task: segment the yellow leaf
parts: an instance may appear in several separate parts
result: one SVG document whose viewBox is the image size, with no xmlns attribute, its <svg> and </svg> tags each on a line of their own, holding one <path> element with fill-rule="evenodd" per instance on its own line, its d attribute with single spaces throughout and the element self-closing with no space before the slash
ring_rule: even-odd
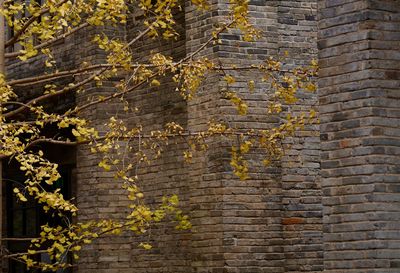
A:
<svg viewBox="0 0 400 273">
<path fill-rule="evenodd" d="M 69 125 L 65 120 L 61 120 L 63 121 L 59 122 L 59 125 L 58 123 L 59 128 L 65 128 L 69 127 Z"/>
<path fill-rule="evenodd" d="M 306 87 L 307 90 L 311 92 L 315 92 L 317 89 L 316 85 L 312 83 L 309 83 Z"/>
<path fill-rule="evenodd" d="M 111 166 L 107 163 L 107 160 L 103 159 L 105 160 L 103 160 L 100 162 L 99 162 L 98 166 L 103 168 L 105 171 L 109 171 L 111 170 Z"/>
<path fill-rule="evenodd" d="M 76 129 L 72 129 L 72 134 L 76 137 L 80 137 L 81 135 Z"/>
<path fill-rule="evenodd" d="M 232 84 L 236 82 L 235 78 L 230 75 L 226 75 L 224 78 L 224 79 L 228 84 Z"/>
<path fill-rule="evenodd" d="M 72 250 L 79 251 L 81 250 L 81 247 L 82 246 L 78 245 L 72 248 L 74 249 Z"/>
<path fill-rule="evenodd" d="M 150 250 L 152 247 L 150 244 L 146 243 L 140 243 L 139 246 L 147 250 Z"/>
<path fill-rule="evenodd" d="M 160 86 L 160 82 L 158 80 L 154 79 L 153 79 L 151 83 L 152 86 Z"/>
</svg>

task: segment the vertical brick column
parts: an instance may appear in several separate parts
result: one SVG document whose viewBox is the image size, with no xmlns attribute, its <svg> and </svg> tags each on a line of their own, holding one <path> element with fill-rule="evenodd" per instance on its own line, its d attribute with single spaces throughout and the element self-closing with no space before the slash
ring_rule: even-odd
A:
<svg viewBox="0 0 400 273">
<path fill-rule="evenodd" d="M 232 174 L 232 170 L 229 166 L 230 155 L 225 159 L 227 168 L 223 183 L 224 188 L 223 195 L 224 248 L 225 272 L 239 273 L 244 272 L 284 272 L 283 242 L 281 216 L 282 204 L 281 163 L 277 162 L 268 167 L 262 166 L 262 161 L 265 157 L 264 151 L 258 149 L 246 156 L 249 162 L 249 179 L 241 181 Z M 253 43 L 243 42 L 239 31 L 235 30 L 221 37 L 222 43 L 218 48 L 219 61 L 228 65 L 244 66 L 262 62 L 271 56 L 275 57 L 278 53 L 279 26 L 277 13 L 278 1 L 249 1 L 249 15 L 253 24 L 262 31 L 262 38 Z M 261 82 L 261 74 L 255 71 L 241 72 L 228 72 L 236 77 L 236 82 L 231 89 L 248 104 L 249 108 L 247 115 L 241 116 L 229 100 L 221 100 L 221 119 L 231 127 L 240 130 L 253 129 L 268 129 L 279 124 L 279 116 L 268 116 L 267 111 L 268 99 L 271 93 L 269 84 Z M 256 81 L 256 88 L 252 94 L 247 87 L 247 83 L 250 79 Z M 221 79 L 220 89 L 224 88 L 226 83 Z M 239 142 L 234 142 L 229 145 L 239 146 Z M 231 147 L 226 150 L 230 151 Z"/>
<path fill-rule="evenodd" d="M 285 262 L 285 272 L 302 271 L 309 272 L 322 270 L 322 212 L 320 178 L 320 142 L 318 125 L 307 125 L 303 130 L 296 132 L 295 136 L 285 139 L 285 155 L 282 159 L 282 216 Z M 278 8 L 278 14 L 279 32 L 278 45 L 281 55 L 284 51 L 288 51 L 288 57 L 285 63 L 290 68 L 310 65 L 312 59 L 317 59 L 317 1 L 304 0 L 298 1 L 279 1 Z M 317 110 L 318 102 L 317 93 L 302 91 L 298 94 L 299 101 L 294 105 L 288 106 L 292 115 L 300 115 L 300 113 L 306 113 L 313 109 Z"/>
<path fill-rule="evenodd" d="M 104 219 L 119 219 L 126 216 L 129 204 L 119 181 L 115 179 L 113 172 L 106 172 L 97 165 L 102 160 L 102 155 L 91 153 L 89 147 L 84 145 L 77 147 L 76 198 L 79 209 L 77 221 L 86 221 Z M 88 273 L 101 272 L 115 273 L 130 267 L 130 253 L 132 245 L 128 243 L 131 238 L 125 234 L 120 236 L 111 236 L 95 240 L 81 251 L 81 259 L 77 262 L 76 271 Z M 100 29 L 90 27 L 82 30 L 75 36 L 75 62 L 77 67 L 84 62 L 91 64 L 100 64 L 106 62 L 106 53 L 98 47 L 98 45 L 92 42 L 93 35 L 100 32 L 106 33 L 110 37 L 124 37 L 125 28 L 116 29 L 111 27 Z M 95 127 L 101 134 L 105 134 L 104 124 L 108 122 L 110 117 L 119 114 L 122 107 L 120 101 L 112 101 L 105 104 L 101 104 L 88 108 L 84 112 L 80 113 L 81 117 L 85 118 L 91 122 L 91 126 Z M 84 92 L 79 93 L 76 97 L 76 102 L 78 106 L 86 103 L 96 96 L 106 96 L 115 92 L 114 83 L 118 81 L 117 77 L 103 82 L 101 87 L 93 83 L 87 85 Z"/>
<path fill-rule="evenodd" d="M 324 216 L 324 264 L 326 272 L 400 272 L 400 267 L 400 217 L 400 201 L 399 197 L 400 181 L 400 83 L 400 1 L 375 1 L 371 0 L 357 1 L 349 1 L 320 0 L 319 5 L 319 56 L 321 69 L 319 82 L 320 96 L 322 155 L 322 177 Z"/>
<path fill-rule="evenodd" d="M 225 168 L 221 159 L 228 156 L 226 151 L 216 140 L 210 142 L 208 152 L 195 154 L 193 161 L 188 167 L 188 194 L 190 203 L 192 228 L 191 233 L 191 267 L 193 272 L 200 273 L 222 273 L 224 268 L 223 249 L 223 225 L 222 216 L 223 204 L 222 199 L 223 181 L 223 172 Z M 218 121 L 220 116 L 219 111 L 219 75 L 209 75 L 197 93 L 195 98 L 189 101 L 187 105 L 188 130 L 193 131 L 206 130 L 207 122 L 213 119 Z M 218 22 L 218 1 L 212 1 L 211 9 L 206 12 L 199 12 L 189 1 L 185 1 L 186 39 L 186 53 L 190 54 L 198 49 L 201 45 L 209 39 L 213 24 Z M 214 60 L 217 56 L 214 46 L 205 50 L 202 55 Z"/>
<path fill-rule="evenodd" d="M 253 152 L 248 158 L 250 163 L 249 180 L 240 181 L 232 175 L 232 171 L 229 165 L 231 144 L 218 139 L 209 142 L 210 148 L 205 155 L 194 159 L 195 163 L 190 170 L 189 177 L 193 224 L 192 248 L 193 258 L 192 264 L 195 272 L 262 272 L 317 271 L 322 268 L 321 213 L 319 179 L 319 136 L 317 127 L 309 127 L 292 139 L 288 140 L 292 145 L 284 159 L 268 168 L 261 166 L 263 156 L 262 151 Z M 290 65 L 294 66 L 307 63 L 316 55 L 316 2 L 304 1 L 250 1 L 250 16 L 257 27 L 261 29 L 265 37 L 255 43 L 242 42 L 239 31 L 221 34 L 221 44 L 204 53 L 209 57 L 230 65 L 248 65 L 277 55 L 287 49 L 290 53 Z M 270 89 L 267 84 L 262 84 L 258 74 L 241 72 L 228 72 L 237 78 L 231 89 L 249 104 L 249 114 L 241 117 L 228 100 L 224 100 L 219 91 L 225 87 L 222 77 L 210 76 L 194 100 L 188 102 L 188 128 L 192 130 L 204 129 L 208 120 L 221 121 L 236 129 L 257 128 L 270 128 L 279 124 L 279 117 L 269 117 L 266 110 Z M 215 1 L 210 15 L 199 16 L 188 6 L 186 11 L 187 43 L 188 54 L 207 39 L 213 23 L 219 21 L 219 16 L 228 14 L 227 1 Z M 317 100 L 316 95 L 302 94 L 302 98 L 294 108 L 295 112 L 308 111 Z M 254 79 L 257 83 L 255 93 L 250 93 L 246 87 L 248 79 Z M 293 223 L 299 219 L 302 223 Z"/>
<path fill-rule="evenodd" d="M 319 169 L 319 140 L 318 127 L 309 127 L 287 142 L 292 144 L 285 159 L 268 168 L 260 166 L 263 155 L 261 151 L 248 155 L 251 165 L 249 174 L 251 178 L 243 182 L 232 176 L 232 171 L 229 165 L 231 144 L 219 140 L 211 141 L 209 150 L 204 157 L 198 157 L 190 172 L 191 203 L 194 227 L 192 239 L 193 265 L 195 272 L 261 272 L 318 271 L 322 269 L 322 220 L 320 200 Z M 316 55 L 316 2 L 304 1 L 250 1 L 250 16 L 257 27 L 261 29 L 266 37 L 255 43 L 246 43 L 240 40 L 240 32 L 234 31 L 221 35 L 221 43 L 205 54 L 225 64 L 245 65 L 264 60 L 271 56 L 275 56 L 287 49 L 290 54 L 289 60 L 292 67 L 310 62 Z M 188 104 L 188 128 L 193 129 L 204 128 L 205 123 L 212 119 L 225 122 L 230 126 L 237 129 L 256 128 L 269 128 L 280 123 L 279 117 L 268 117 L 266 110 L 270 89 L 259 80 L 257 73 L 237 73 L 231 72 L 237 81 L 232 87 L 249 105 L 249 114 L 241 117 L 228 101 L 224 100 L 219 93 L 225 86 L 222 79 L 210 76 L 196 98 Z M 188 54 L 205 41 L 211 24 L 218 20 L 218 16 L 227 14 L 227 1 L 215 1 L 211 17 L 198 17 L 188 8 L 186 12 Z M 307 111 L 317 102 L 316 95 L 302 94 L 302 98 L 297 105 L 293 107 L 296 113 Z M 246 89 L 246 82 L 253 78 L 257 83 L 256 91 L 252 94 Z M 301 223 L 293 222 L 301 219 Z"/>
<path fill-rule="evenodd" d="M 133 236 L 130 240 L 132 246 L 129 270 L 139 273 L 191 273 L 190 260 L 190 231 L 176 230 L 170 218 L 160 224 L 152 226 L 148 236 Z M 187 179 L 188 165 L 184 161 L 183 152 L 187 147 L 186 141 L 181 138 L 170 139 L 168 146 L 164 146 L 161 158 L 153 159 L 153 154 L 149 154 L 150 164 L 143 163 L 138 167 L 139 177 L 138 185 L 144 193 L 146 202 L 153 206 L 160 203 L 163 196 L 179 195 L 181 209 L 186 213 L 190 213 L 189 200 L 189 187 Z M 127 98 L 132 107 L 137 107 L 137 111 L 129 114 L 127 121 L 130 127 L 142 126 L 144 133 L 148 134 L 152 130 L 163 130 L 168 122 L 176 122 L 186 129 L 187 125 L 187 112 L 186 101 L 175 90 L 176 86 L 169 73 L 166 77 L 158 77 L 162 85 L 155 87 L 145 86 L 133 92 Z M 132 49 L 135 59 L 141 62 L 148 63 L 151 56 L 155 53 L 160 53 L 171 57 L 176 61 L 184 58 L 186 53 L 185 44 L 185 11 L 176 11 L 175 18 L 177 22 L 175 27 L 180 36 L 176 39 L 166 40 L 161 38 L 157 39 L 146 37 L 135 43 Z M 131 41 L 143 28 L 142 22 L 143 16 L 134 13 L 128 22 L 127 39 Z M 147 251 L 138 247 L 139 241 L 148 240 L 153 246 L 153 250 Z"/>
</svg>

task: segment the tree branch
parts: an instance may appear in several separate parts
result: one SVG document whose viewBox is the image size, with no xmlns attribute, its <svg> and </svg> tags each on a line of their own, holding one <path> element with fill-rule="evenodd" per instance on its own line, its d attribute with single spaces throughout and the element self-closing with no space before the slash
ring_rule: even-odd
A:
<svg viewBox="0 0 400 273">
<path fill-rule="evenodd" d="M 72 90 L 74 90 L 88 83 L 93 80 L 100 75 L 105 72 L 108 68 L 104 68 L 99 71 L 93 74 L 88 78 L 71 86 L 64 87 L 62 90 L 51 93 L 45 94 L 41 96 L 31 100 L 24 105 L 12 111 L 8 112 L 3 115 L 5 118 L 9 118 L 13 116 L 22 112 L 30 106 L 48 99 L 57 96 L 64 94 Z"/>
<path fill-rule="evenodd" d="M 48 41 L 42 43 L 34 47 L 34 49 L 38 50 L 50 45 L 73 34 L 74 33 L 90 25 L 87 23 L 83 23 L 83 24 L 66 32 L 63 34 Z M 22 53 L 18 51 L 19 52 L 7 53 L 5 54 L 5 58 L 14 58 L 19 56 L 23 54 Z"/>
<path fill-rule="evenodd" d="M 31 100 L 25 104 L 29 106 L 50 98 L 60 95 L 64 94 L 72 90 L 74 90 L 88 83 L 105 72 L 112 67 L 114 66 L 111 65 L 109 66 L 103 67 L 101 70 L 96 73 L 95 73 L 90 77 L 78 83 L 71 86 L 66 87 L 59 91 L 52 93 L 46 94 Z M 150 27 L 149 27 L 144 31 L 142 32 L 123 47 L 125 49 L 132 45 L 144 36 L 150 31 Z M 22 107 L 6 113 L 4 115 L 5 118 L 9 118 L 15 115 L 20 113 L 26 109 L 26 106 L 22 106 Z"/>
<path fill-rule="evenodd" d="M 77 76 L 89 71 L 107 67 L 115 67 L 114 65 L 106 64 L 98 64 L 82 68 L 64 71 L 61 71 L 50 74 L 13 80 L 9 80 L 6 84 L 12 86 L 24 86 L 28 85 L 39 84 L 54 80 L 71 76 Z M 217 67 L 210 68 L 215 71 L 232 70 L 247 70 L 260 69 L 261 67 L 261 63 L 260 65 L 238 66 L 226 66 L 220 65 Z M 136 64 L 131 66 L 132 69 L 139 67 L 154 68 L 159 65 L 147 64 Z M 189 64 L 183 63 L 182 65 L 184 66 Z M 118 69 L 122 66 L 117 66 Z M 174 62 L 173 65 L 177 65 Z M 264 69 L 266 67 L 262 67 Z"/>
<path fill-rule="evenodd" d="M 94 65 L 86 67 L 70 70 L 52 73 L 53 74 L 49 74 L 38 76 L 25 78 L 21 79 L 13 80 L 8 81 L 6 84 L 12 86 L 21 86 L 42 83 L 65 77 L 74 76 L 93 70 L 94 70 L 107 67 L 111 67 L 113 65 L 105 64 L 97 64 L 99 65 Z"/>
<path fill-rule="evenodd" d="M 37 238 L 1 238 L 1 241 L 30 241 L 35 239 L 39 239 Z"/>
<path fill-rule="evenodd" d="M 143 80 L 132 87 L 126 90 L 119 92 L 113 94 L 99 100 L 91 102 L 76 108 L 74 111 L 69 112 L 69 114 L 76 113 L 77 113 L 87 108 L 97 104 L 100 103 L 108 101 L 122 96 L 133 91 L 146 83 L 150 80 L 159 75 L 159 73 L 154 73 L 154 74 L 148 77 L 147 79 Z M 214 37 L 216 37 L 231 26 L 235 21 L 230 22 L 219 29 L 215 36 L 213 36 L 209 39 L 202 45 L 199 48 L 189 55 L 181 60 L 181 61 L 172 65 L 176 67 L 189 60 L 192 60 L 195 55 L 196 55 L 209 45 L 210 43 L 216 39 L 218 39 Z M 131 43 L 127 44 L 130 45 Z M 151 29 L 146 29 L 149 30 Z M 137 40 L 139 39 L 134 39 Z"/>
<path fill-rule="evenodd" d="M 33 15 L 29 16 L 28 19 L 18 32 L 14 34 L 14 36 L 4 44 L 6 48 L 16 43 L 21 35 L 22 35 L 35 20 L 46 13 L 50 11 L 50 8 L 44 8 L 35 16 Z M 68 1 L 66 0 L 61 0 L 61 2 L 56 6 L 59 6 Z"/>
</svg>

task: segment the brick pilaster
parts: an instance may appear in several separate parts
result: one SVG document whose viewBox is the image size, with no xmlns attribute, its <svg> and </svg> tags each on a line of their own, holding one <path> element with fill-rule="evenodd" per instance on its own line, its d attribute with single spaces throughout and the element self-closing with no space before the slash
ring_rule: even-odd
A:
<svg viewBox="0 0 400 273">
<path fill-rule="evenodd" d="M 319 1 L 319 54 L 321 70 L 319 82 L 320 90 L 319 97 L 321 106 L 322 178 L 324 217 L 324 263 L 326 272 L 400 272 L 399 227 L 400 205 L 399 201 L 400 139 L 399 85 L 400 5 L 399 1 L 338 1 Z"/>
</svg>

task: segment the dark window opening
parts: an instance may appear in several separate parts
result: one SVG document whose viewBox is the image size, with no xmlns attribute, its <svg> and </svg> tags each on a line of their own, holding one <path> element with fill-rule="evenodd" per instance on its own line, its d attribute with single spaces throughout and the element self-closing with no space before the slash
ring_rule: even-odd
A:
<svg viewBox="0 0 400 273">
<path fill-rule="evenodd" d="M 8 250 L 12 253 L 26 252 L 30 244 L 30 238 L 34 238 L 38 237 L 41 230 L 41 226 L 47 223 L 52 226 L 57 225 L 64 225 L 62 218 L 52 217 L 50 213 L 45 213 L 41 205 L 31 198 L 26 202 L 20 202 L 13 192 L 14 187 L 23 188 L 24 176 L 19 172 L 11 172 L 6 174 L 5 178 L 6 186 L 7 231 L 6 236 L 9 238 L 26 238 L 26 240 L 10 241 L 7 246 Z M 52 185 L 50 189 L 54 190 L 60 187 L 62 195 L 67 199 L 71 199 L 72 181 L 72 175 L 73 165 L 63 165 L 59 167 L 59 171 L 61 178 Z M 14 260 L 10 260 L 8 273 L 27 273 L 29 272 L 36 273 L 45 272 L 37 269 L 33 269 L 27 270 L 24 264 Z M 37 260 L 44 262 L 49 262 L 48 255 L 42 254 L 36 257 Z M 70 270 L 63 270 L 64 273 L 73 272 Z"/>
</svg>

